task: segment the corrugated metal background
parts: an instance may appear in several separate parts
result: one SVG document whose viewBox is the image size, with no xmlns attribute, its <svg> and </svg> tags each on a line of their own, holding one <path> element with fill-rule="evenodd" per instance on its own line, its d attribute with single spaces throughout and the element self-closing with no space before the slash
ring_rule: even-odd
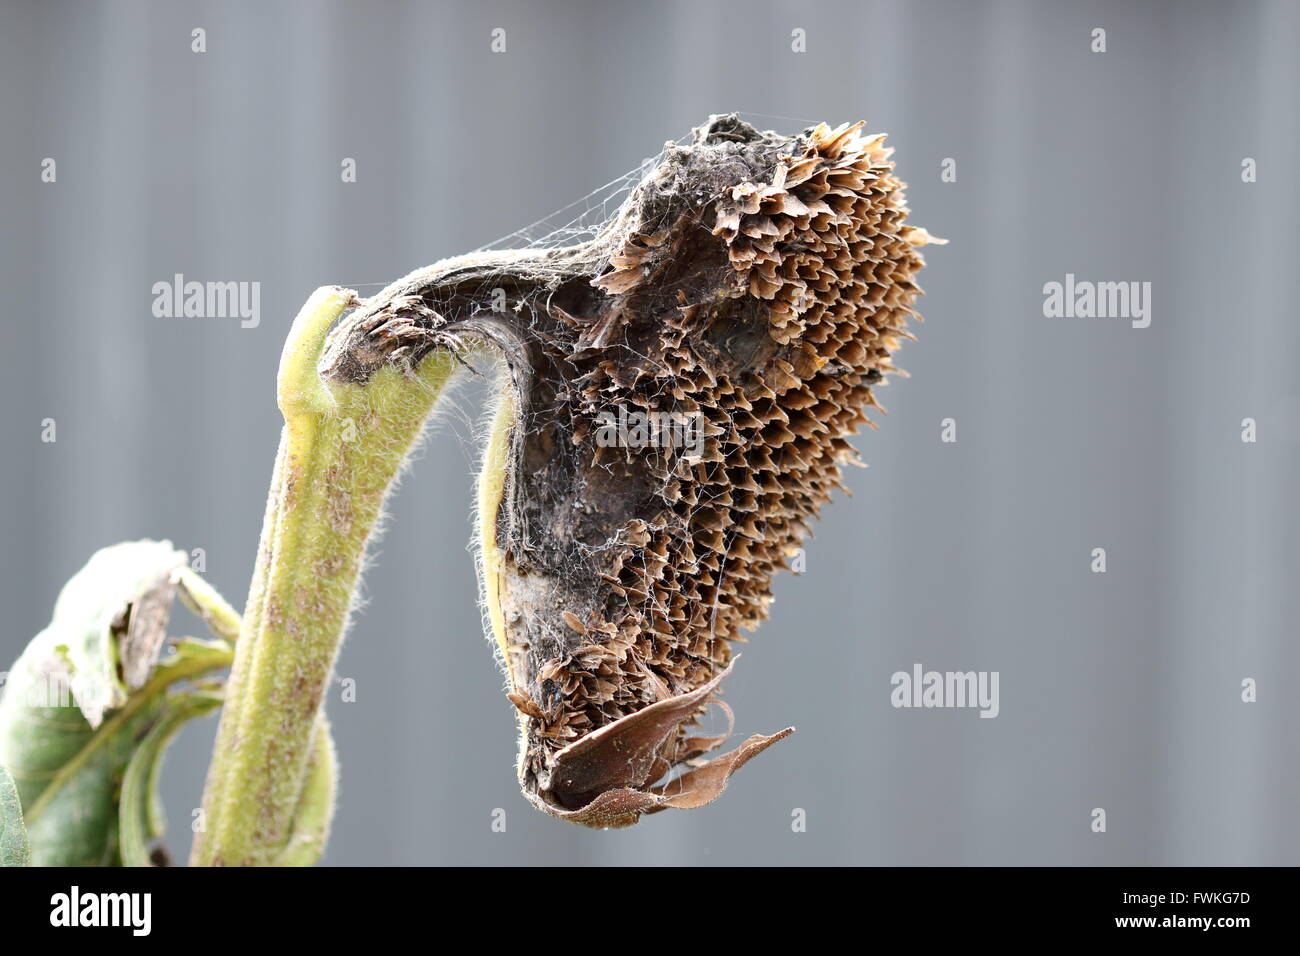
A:
<svg viewBox="0 0 1300 956">
<path fill-rule="evenodd" d="M 913 375 L 881 394 L 892 414 L 858 443 L 872 469 L 849 476 L 855 497 L 834 502 L 809 549 L 807 574 L 779 580 L 773 618 L 754 638 L 727 689 L 741 735 L 796 724 L 799 733 L 743 770 L 721 802 L 700 811 L 663 813 L 624 833 L 583 832 L 528 809 L 513 781 L 514 719 L 482 636 L 467 541 L 477 390 L 470 387 L 427 444 L 397 498 L 339 669 L 357 682 L 358 702 L 329 704 L 342 756 L 342 798 L 328 863 L 1300 863 L 1296 618 L 1300 455 L 1295 359 L 1300 350 L 1295 289 L 1300 9 L 1280 3 L 745 3 L 5 3 L 0 14 L 0 262 L 7 302 L 0 332 L 3 659 L 44 625 L 60 585 L 100 545 L 147 534 L 205 550 L 209 579 L 242 605 L 279 427 L 272 383 L 286 327 L 313 286 L 342 282 L 369 292 L 410 269 L 478 246 L 547 214 L 634 167 L 712 112 L 747 111 L 751 122 L 791 132 L 813 121 L 863 120 L 890 133 L 917 221 L 952 243 L 927 252 L 925 322 L 900 362 Z M 1001 715 L 892 709 L 889 676 L 918 662 L 931 669 L 1000 671 Z M 150 286 L 179 272 L 196 280 L 260 281 L 262 323 L 155 319 Z M 1042 285 L 1065 277 L 1152 282 L 1153 324 L 1042 317 Z M 165 774 L 174 844 L 183 853 L 216 721 L 212 718 L 182 736 Z M 1108 573 L 1089 572 L 1092 548 L 1108 549 Z M 1089 832 L 1091 808 L 1107 809 L 1108 833 Z M 942 418 L 958 420 L 958 443 L 939 442 Z M 1258 443 L 1240 442 L 1242 418 L 1258 420 Z M 1242 157 L 1258 160 L 1258 183 L 1241 182 Z M 1239 701 L 1245 677 L 1259 680 L 1258 703 Z M 340 182 L 342 158 L 357 159 L 358 182 Z M 40 182 L 42 158 L 57 159 L 57 183 Z M 1107 30 L 1107 53 L 1089 52 L 1094 27 Z M 192 28 L 206 29 L 207 53 L 190 52 Z M 494 27 L 506 29 L 507 53 L 489 52 Z M 944 157 L 957 159 L 957 182 L 939 181 Z M 791 832 L 792 809 L 807 810 L 807 833 Z M 57 420 L 57 443 L 39 440 L 44 418 Z M 794 28 L 806 30 L 808 53 L 790 51 Z M 506 833 L 491 830 L 493 808 L 507 811 Z"/>
</svg>

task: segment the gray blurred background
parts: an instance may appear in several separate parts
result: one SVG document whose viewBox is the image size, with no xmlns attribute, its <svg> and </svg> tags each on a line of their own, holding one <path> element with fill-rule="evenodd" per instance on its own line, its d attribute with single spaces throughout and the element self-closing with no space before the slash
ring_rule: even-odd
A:
<svg viewBox="0 0 1300 956">
<path fill-rule="evenodd" d="M 880 393 L 891 415 L 857 442 L 871 469 L 853 472 L 808 546 L 806 574 L 778 579 L 772 619 L 755 634 L 726 690 L 741 736 L 796 724 L 798 733 L 745 768 L 714 806 L 653 816 L 628 832 L 583 831 L 529 809 L 514 782 L 515 719 L 482 633 L 467 539 L 481 386 L 464 388 L 400 488 L 339 665 L 358 701 L 328 703 L 341 754 L 342 796 L 327 864 L 1294 864 L 1300 861 L 1298 546 L 1297 310 L 1300 5 L 1279 3 L 844 2 L 78 3 L 4 1 L 0 18 L 0 271 L 8 300 L 0 327 L 3 527 L 0 657 L 8 662 L 46 622 L 61 584 L 101 545 L 149 535 L 206 551 L 207 577 L 242 608 L 278 434 L 273 378 L 287 324 L 314 286 L 341 282 L 368 294 L 412 268 L 489 243 L 620 176 L 715 112 L 740 111 L 753 123 L 791 133 L 821 119 L 889 131 L 916 221 L 952 243 L 926 252 L 924 322 L 898 362 L 913 375 Z M 891 708 L 889 675 L 919 662 L 928 669 L 1000 671 L 1001 714 Z M 154 318 L 151 286 L 172 277 L 261 282 L 261 323 Z M 1044 318 L 1042 285 L 1065 277 L 1152 282 L 1153 322 Z M 164 778 L 174 852 L 184 856 L 217 721 L 189 727 L 172 751 Z M 1107 548 L 1107 573 L 1089 571 L 1094 547 Z M 1258 703 L 1241 702 L 1242 679 L 1258 680 Z M 1257 419 L 1258 443 L 1240 441 L 1244 417 Z M 1258 182 L 1242 183 L 1242 158 L 1258 161 Z M 1094 807 L 1106 808 L 1107 833 L 1090 832 Z M 207 53 L 190 52 L 193 28 L 206 29 Z M 40 181 L 43 158 L 57 160 L 57 183 Z M 340 181 L 343 158 L 357 160 L 357 183 Z M 939 441 L 946 417 L 957 419 L 958 442 Z M 957 182 L 940 181 L 943 158 L 957 160 Z M 1107 30 L 1107 52 L 1090 52 L 1095 27 Z M 495 27 L 506 29 L 506 53 L 490 52 Z M 793 29 L 806 30 L 807 53 L 791 52 Z M 45 418 L 57 421 L 57 442 L 40 441 Z M 807 832 L 791 832 L 794 808 L 806 810 Z M 493 809 L 505 809 L 507 832 L 492 832 Z"/>
</svg>

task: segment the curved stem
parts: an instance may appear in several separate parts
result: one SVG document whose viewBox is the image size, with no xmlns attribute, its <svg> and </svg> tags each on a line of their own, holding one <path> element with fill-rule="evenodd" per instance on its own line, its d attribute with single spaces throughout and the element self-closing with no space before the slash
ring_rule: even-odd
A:
<svg viewBox="0 0 1300 956">
<path fill-rule="evenodd" d="M 310 866 L 315 864 L 324 852 L 334 811 L 337 770 L 337 756 L 328 723 L 322 711 L 315 733 L 312 754 L 309 759 L 306 778 L 300 800 L 295 812 L 290 839 L 275 861 L 277 866 Z"/>
<path fill-rule="evenodd" d="M 204 621 L 214 635 L 231 643 L 237 640 L 240 627 L 240 616 L 210 584 L 188 567 L 183 567 L 177 575 L 180 597 L 185 604 Z"/>
<path fill-rule="evenodd" d="M 313 736 L 348 616 L 368 541 L 388 490 L 457 362 L 446 351 L 429 354 L 412 376 L 385 365 L 363 383 L 324 381 L 316 368 L 330 326 L 357 301 L 353 292 L 329 286 L 314 293 L 296 318 L 283 352 L 278 383 L 279 404 L 285 420 L 255 568 L 204 797 L 206 828 L 196 841 L 191 860 L 194 865 L 268 865 L 282 862 L 308 779 Z"/>
</svg>

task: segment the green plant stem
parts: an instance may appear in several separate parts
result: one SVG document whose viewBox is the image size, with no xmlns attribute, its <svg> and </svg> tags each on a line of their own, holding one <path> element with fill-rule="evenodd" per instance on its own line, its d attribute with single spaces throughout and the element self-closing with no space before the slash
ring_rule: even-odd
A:
<svg viewBox="0 0 1300 956">
<path fill-rule="evenodd" d="M 133 754 L 123 777 L 119 801 L 119 840 L 122 865 L 129 867 L 146 867 L 152 865 L 149 843 L 155 836 L 161 836 L 165 828 L 165 815 L 158 797 L 158 778 L 161 771 L 162 755 L 172 739 L 188 721 L 221 705 L 220 691 L 204 690 L 177 695 L 169 699 L 163 711 Z"/>
<path fill-rule="evenodd" d="M 181 600 L 205 622 L 213 634 L 229 642 L 237 640 L 240 627 L 240 616 L 210 584 L 192 570 L 187 567 L 181 569 L 177 576 Z"/>
<path fill-rule="evenodd" d="M 285 422 L 265 514 L 262 536 L 204 797 L 205 830 L 195 842 L 192 865 L 261 865 L 312 862 L 299 847 L 288 847 L 308 780 L 313 736 L 352 603 L 366 545 L 389 489 L 456 363 L 447 352 L 430 354 L 413 376 L 384 365 L 365 384 L 325 382 L 316 370 L 325 337 L 338 317 L 357 302 L 353 292 L 326 287 L 313 294 L 295 320 L 282 355 L 278 384 L 279 403 Z M 317 799 L 312 804 L 317 815 L 328 803 Z"/>
<path fill-rule="evenodd" d="M 304 785 L 294 816 L 292 832 L 286 845 L 275 860 L 277 866 L 310 866 L 317 862 L 323 853 L 327 841 L 335 804 L 336 768 L 336 753 L 328 723 L 322 711 L 318 721 Z"/>
</svg>

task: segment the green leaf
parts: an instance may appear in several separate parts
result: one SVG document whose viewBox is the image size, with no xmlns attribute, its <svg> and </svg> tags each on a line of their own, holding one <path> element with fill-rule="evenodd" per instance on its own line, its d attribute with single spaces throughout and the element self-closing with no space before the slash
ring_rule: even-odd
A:
<svg viewBox="0 0 1300 956">
<path fill-rule="evenodd" d="M 150 842 L 164 833 L 165 817 L 158 793 L 158 783 L 164 754 L 170 741 L 187 721 L 207 713 L 220 705 L 223 695 L 214 691 L 199 691 L 170 697 L 164 710 L 131 757 L 122 782 L 119 811 L 121 861 L 124 866 L 151 866 Z"/>
<path fill-rule="evenodd" d="M 12 779 L 4 767 L 0 765 L 0 867 L 21 867 L 30 865 L 30 849 L 18 793 Z"/>
<path fill-rule="evenodd" d="M 166 542 L 138 541 L 99 550 L 61 592 L 50 625 L 32 640 L 9 674 L 0 701 L 0 762 L 10 770 L 21 799 L 34 865 L 115 865 L 118 861 L 118 798 L 121 781 L 134 752 L 166 709 L 166 689 L 171 683 L 228 665 L 231 651 L 225 642 L 182 641 L 165 661 L 159 663 L 177 578 L 186 556 Z"/>
</svg>

